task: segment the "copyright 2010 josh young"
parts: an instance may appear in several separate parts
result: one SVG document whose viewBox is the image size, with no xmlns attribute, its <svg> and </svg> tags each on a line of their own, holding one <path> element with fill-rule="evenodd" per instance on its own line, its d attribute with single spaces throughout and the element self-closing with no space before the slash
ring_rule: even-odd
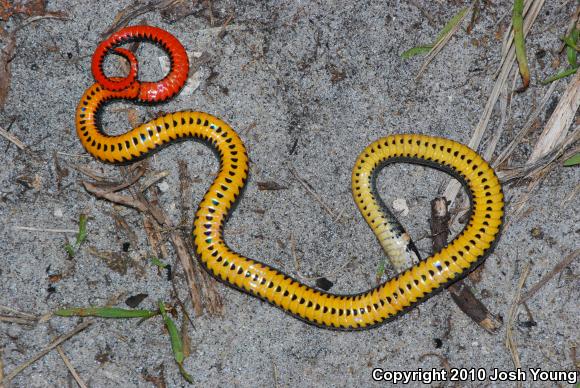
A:
<svg viewBox="0 0 580 388">
<path fill-rule="evenodd" d="M 440 369 L 434 368 L 425 370 L 421 368 L 413 371 L 392 371 L 379 368 L 372 369 L 372 380 L 387 382 L 394 384 L 407 384 L 415 382 L 420 382 L 426 384 L 430 384 L 434 382 L 445 382 L 449 381 L 464 382 L 482 382 L 486 381 L 497 382 L 543 382 L 576 384 L 579 380 L 578 372 L 574 371 L 560 371 L 544 370 L 541 368 L 532 368 L 525 370 L 519 368 L 515 370 L 502 370 L 495 367 L 489 371 L 483 368 L 462 368 Z"/>
</svg>

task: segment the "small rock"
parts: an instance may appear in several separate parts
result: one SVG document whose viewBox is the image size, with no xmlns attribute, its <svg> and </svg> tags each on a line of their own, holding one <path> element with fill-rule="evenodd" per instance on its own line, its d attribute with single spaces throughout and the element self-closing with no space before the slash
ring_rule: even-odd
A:
<svg viewBox="0 0 580 388">
<path fill-rule="evenodd" d="M 167 192 L 169 189 L 169 184 L 167 182 L 163 181 L 158 184 L 159 189 L 163 192 Z"/>
<path fill-rule="evenodd" d="M 406 200 L 402 198 L 398 198 L 393 201 L 393 202 L 392 206 L 394 211 L 404 217 L 408 215 L 409 211 L 409 209 Z"/>
<path fill-rule="evenodd" d="M 63 210 L 60 208 L 55 208 L 53 212 L 54 217 L 61 218 L 63 217 Z"/>
</svg>

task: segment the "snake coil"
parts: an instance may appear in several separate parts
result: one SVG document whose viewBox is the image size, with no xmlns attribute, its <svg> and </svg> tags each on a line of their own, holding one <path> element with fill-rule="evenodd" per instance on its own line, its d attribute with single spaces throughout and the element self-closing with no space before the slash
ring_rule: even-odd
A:
<svg viewBox="0 0 580 388">
<path fill-rule="evenodd" d="M 205 269 L 216 278 L 233 287 L 264 300 L 305 321 L 322 327 L 346 330 L 370 328 L 395 318 L 429 297 L 444 286 L 456 281 L 474 269 L 491 249 L 499 234 L 503 215 L 503 196 L 500 184 L 493 170 L 476 152 L 454 141 L 423 135 L 392 135 L 378 140 L 367 146 L 356 162 L 352 174 L 352 186 L 354 199 L 365 219 L 389 254 L 396 256 L 408 249 L 400 229 L 392 221 L 379 202 L 374 186 L 377 173 L 385 163 L 407 162 L 427 165 L 447 172 L 459 179 L 466 188 L 472 203 L 471 217 L 465 229 L 445 248 L 376 287 L 361 293 L 350 295 L 339 295 L 315 289 L 264 263 L 247 258 L 231 250 L 223 239 L 224 224 L 248 177 L 248 157 L 244 144 L 236 132 L 222 120 L 203 112 L 184 111 L 167 114 L 139 126 L 124 134 L 111 136 L 102 132 L 98 124 L 99 111 L 105 102 L 115 99 L 124 99 L 145 102 L 163 101 L 177 94 L 186 81 L 189 65 L 186 51 L 177 39 L 162 29 L 146 26 L 131 26 L 118 31 L 98 46 L 93 57 L 92 69 L 96 82 L 85 91 L 76 109 L 76 130 L 84 148 L 97 159 L 111 163 L 127 163 L 145 156 L 165 144 L 180 138 L 197 138 L 205 141 L 217 151 L 220 161 L 219 172 L 204 196 L 195 215 L 193 234 L 195 253 Z M 158 44 L 169 53 L 172 65 L 169 74 L 159 82 L 140 82 L 137 78 L 137 62 L 133 52 L 116 46 L 135 40 L 147 40 Z M 104 58 L 112 49 L 130 62 L 130 74 L 124 78 L 107 78 L 102 69 Z"/>
</svg>

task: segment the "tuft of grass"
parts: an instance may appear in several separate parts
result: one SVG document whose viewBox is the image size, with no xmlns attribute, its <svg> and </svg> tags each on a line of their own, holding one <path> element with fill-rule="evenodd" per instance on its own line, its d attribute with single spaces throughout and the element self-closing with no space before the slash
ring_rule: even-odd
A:
<svg viewBox="0 0 580 388">
<path fill-rule="evenodd" d="M 86 214 L 81 213 L 79 217 L 79 226 L 77 236 L 74 244 L 66 243 L 64 248 L 71 259 L 74 257 L 78 251 L 81 245 L 86 239 L 88 235 L 87 229 L 88 217 Z"/>
<path fill-rule="evenodd" d="M 180 335 L 176 325 L 172 319 L 168 315 L 165 309 L 164 303 L 160 299 L 158 302 L 160 312 L 164 320 L 167 329 L 170 336 L 171 345 L 175 360 L 178 365 L 181 374 L 189 383 L 193 384 L 193 380 L 192 376 L 187 373 L 183 367 L 183 362 L 185 358 L 184 353 L 184 349 L 182 339 Z"/>
</svg>

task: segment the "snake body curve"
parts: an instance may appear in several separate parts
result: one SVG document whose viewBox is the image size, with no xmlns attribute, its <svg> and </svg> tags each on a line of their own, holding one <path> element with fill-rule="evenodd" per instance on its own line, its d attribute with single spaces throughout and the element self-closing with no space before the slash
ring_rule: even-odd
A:
<svg viewBox="0 0 580 388">
<path fill-rule="evenodd" d="M 395 228 L 388 221 L 373 191 L 374 179 L 383 164 L 401 161 L 428 165 L 451 173 L 465 185 L 472 201 L 472 212 L 468 225 L 448 246 L 382 284 L 365 292 L 349 295 L 338 295 L 313 288 L 266 264 L 246 257 L 230 249 L 223 238 L 224 225 L 248 178 L 248 156 L 241 138 L 227 123 L 207 113 L 188 111 L 170 113 L 141 125 L 122 135 L 110 136 L 102 132 L 98 123 L 98 113 L 105 102 L 115 99 L 125 99 L 149 102 L 164 100 L 178 93 L 187 77 L 187 57 L 181 44 L 167 32 L 153 27 L 134 26 L 117 32 L 99 45 L 93 58 L 93 72 L 97 80 L 82 96 L 76 111 L 76 129 L 82 144 L 89 153 L 101 161 L 112 163 L 126 163 L 142 158 L 163 145 L 181 138 L 201 139 L 218 151 L 220 163 L 219 172 L 200 203 L 194 219 L 193 238 L 196 255 L 204 268 L 216 278 L 233 287 L 264 300 L 298 318 L 318 326 L 341 330 L 356 330 L 374 327 L 395 318 L 429 297 L 446 285 L 459 279 L 475 268 L 491 249 L 499 234 L 503 215 L 503 196 L 500 184 L 492 168 L 476 153 L 467 147 L 450 140 L 422 135 L 392 135 L 375 141 L 364 150 L 356 162 L 352 174 L 353 197 L 362 214 L 377 236 L 387 236 L 394 240 L 398 237 Z M 142 83 L 136 79 L 136 60 L 131 51 L 116 47 L 130 40 L 148 40 L 160 44 L 170 55 L 173 70 L 159 83 Z M 131 71 L 127 77 L 106 79 L 101 65 L 106 53 L 113 50 L 129 59 Z M 115 84 L 112 88 L 104 87 L 108 83 Z"/>
</svg>

